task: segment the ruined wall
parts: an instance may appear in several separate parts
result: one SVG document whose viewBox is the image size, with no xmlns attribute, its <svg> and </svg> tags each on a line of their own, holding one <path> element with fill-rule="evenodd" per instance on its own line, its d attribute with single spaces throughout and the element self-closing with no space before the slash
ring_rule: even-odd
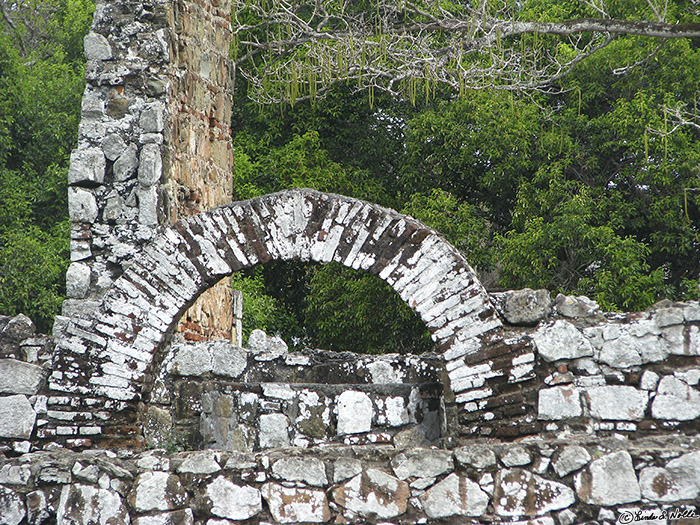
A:
<svg viewBox="0 0 700 525">
<path fill-rule="evenodd" d="M 509 439 L 532 434 L 562 435 L 568 432 L 622 433 L 633 436 L 663 433 L 672 429 L 697 435 L 700 421 L 700 309 L 697 302 L 679 303 L 662 302 L 648 311 L 628 313 L 602 313 L 596 303 L 584 297 L 559 297 L 552 302 L 547 291 L 523 290 L 494 295 L 494 301 L 506 320 L 522 328 L 511 328 L 476 353 L 447 364 L 448 369 L 461 365 L 458 374 L 450 375 L 458 406 L 459 432 L 464 436 L 490 436 Z"/>
<path fill-rule="evenodd" d="M 252 333 L 247 349 L 233 347 L 225 342 L 181 343 L 173 344 L 160 369 L 142 416 L 146 446 L 165 446 L 174 437 L 191 448 L 212 448 L 226 450 L 252 451 L 283 446 L 310 447 L 333 443 L 356 444 L 387 443 L 398 447 L 440 445 L 446 430 L 443 396 L 444 366 L 439 356 L 403 356 L 395 354 L 368 356 L 308 349 L 288 354 L 285 343 L 258 330 Z"/>
<path fill-rule="evenodd" d="M 253 523 L 453 523 L 539 525 L 569 525 L 586 522 L 610 524 L 644 520 L 660 524 L 696 524 L 700 519 L 700 439 L 698 435 L 700 404 L 696 303 L 661 304 L 648 312 L 602 315 L 589 299 L 559 296 L 554 304 L 545 293 L 525 290 L 495 297 L 499 309 L 512 323 L 503 328 L 504 341 L 516 350 L 526 338 L 531 357 L 486 354 L 468 377 L 481 397 L 464 405 L 450 434 L 448 375 L 441 356 L 361 356 L 312 351 L 288 353 L 281 340 L 256 333 L 247 350 L 222 342 L 174 343 L 166 354 L 139 416 L 148 444 L 160 449 L 145 452 L 133 449 L 69 451 L 58 444 L 80 450 L 98 438 L 111 406 L 85 403 L 82 410 L 55 410 L 72 404 L 71 396 L 57 396 L 46 389 L 53 338 L 36 334 L 24 315 L 0 320 L 0 524 L 104 523 L 220 525 L 243 520 Z M 528 400 L 509 404 L 532 411 L 523 415 L 509 412 L 504 390 L 520 383 Z M 546 426 L 534 434 L 519 416 Z M 684 334 L 683 344 L 665 346 L 673 333 Z M 588 341 L 586 329 L 609 336 Z M 66 418 L 47 435 L 50 419 Z M 214 450 L 175 452 L 190 445 Z M 180 438 L 197 434 L 197 444 Z M 433 444 L 448 448 L 420 448 Z"/>
<path fill-rule="evenodd" d="M 68 318 L 89 314 L 141 247 L 153 238 L 162 226 L 171 224 L 179 218 L 232 201 L 232 149 L 229 126 L 231 111 L 228 52 L 231 32 L 228 1 L 214 3 L 179 0 L 171 2 L 138 2 L 120 0 L 97 3 L 92 29 L 85 39 L 87 65 L 78 146 L 72 154 L 69 175 L 69 211 L 71 222 L 71 264 L 66 275 L 68 300 L 64 303 L 63 315 Z M 184 318 L 191 326 L 182 330 L 203 337 L 231 337 L 231 291 L 224 281 L 207 292 Z"/>
<path fill-rule="evenodd" d="M 571 525 L 575 523 L 612 523 L 695 524 L 700 520 L 700 444 L 696 438 L 628 443 L 617 439 L 599 440 L 529 441 L 516 444 L 479 443 L 453 450 L 415 449 L 400 451 L 388 446 L 342 446 L 323 449 L 297 450 L 281 449 L 256 453 L 202 451 L 171 454 L 160 450 L 138 453 L 97 450 L 78 454 L 60 450 L 38 452 L 2 461 L 0 468 L 0 523 L 7 525 L 50 523 L 66 524 L 217 525 L 236 523 L 378 523 L 413 524 L 425 523 L 543 525 Z"/>
</svg>

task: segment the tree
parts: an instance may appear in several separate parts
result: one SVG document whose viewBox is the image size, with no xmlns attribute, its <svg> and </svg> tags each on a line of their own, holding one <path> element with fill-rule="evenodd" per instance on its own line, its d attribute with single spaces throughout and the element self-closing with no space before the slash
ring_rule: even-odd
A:
<svg viewBox="0 0 700 525">
<path fill-rule="evenodd" d="M 375 90 L 383 90 L 414 101 L 421 96 L 431 97 L 440 84 L 460 93 L 470 89 L 489 89 L 519 91 L 533 90 L 556 91 L 556 83 L 572 71 L 577 64 L 609 45 L 619 35 L 633 35 L 659 40 L 700 37 L 700 13 L 695 2 L 681 1 L 674 3 L 651 0 L 606 4 L 606 0 L 552 1 L 476 0 L 468 2 L 415 0 L 270 0 L 233 0 L 234 60 L 238 71 L 248 82 L 251 96 L 261 102 L 294 101 L 306 97 L 313 99 L 335 82 L 355 82 L 358 88 L 367 88 L 371 100 Z"/>
<path fill-rule="evenodd" d="M 64 277 L 68 262 L 69 223 L 67 215 L 67 172 L 70 152 L 75 145 L 80 115 L 80 99 L 84 85 L 84 58 L 82 52 L 82 39 L 91 23 L 93 4 L 83 0 L 44 0 L 13 2 L 0 1 L 0 312 L 7 314 L 25 313 L 33 318 L 40 330 L 50 330 L 54 316 L 58 313 L 65 291 Z"/>
</svg>

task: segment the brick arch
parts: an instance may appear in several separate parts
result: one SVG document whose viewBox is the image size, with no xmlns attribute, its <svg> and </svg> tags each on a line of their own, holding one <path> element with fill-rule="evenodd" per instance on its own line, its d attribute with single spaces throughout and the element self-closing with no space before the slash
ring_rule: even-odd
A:
<svg viewBox="0 0 700 525">
<path fill-rule="evenodd" d="M 98 309 L 85 318 L 68 322 L 58 343 L 58 351 L 50 384 L 53 390 L 83 395 L 98 395 L 117 402 L 131 401 L 138 398 L 157 350 L 172 330 L 182 314 L 198 296 L 224 277 L 236 271 L 273 260 L 297 260 L 324 263 L 333 261 L 377 276 L 392 286 L 423 320 L 448 363 L 448 370 L 453 383 L 461 376 L 462 357 L 479 349 L 481 336 L 502 325 L 487 295 L 472 269 L 460 254 L 434 230 L 412 218 L 368 202 L 306 189 L 294 189 L 231 204 L 181 220 L 163 232 L 140 253 L 105 295 Z"/>
</svg>

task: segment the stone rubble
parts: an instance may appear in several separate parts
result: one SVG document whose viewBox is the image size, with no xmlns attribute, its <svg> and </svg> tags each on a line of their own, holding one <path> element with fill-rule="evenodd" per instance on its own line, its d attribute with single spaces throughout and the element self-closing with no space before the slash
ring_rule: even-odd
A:
<svg viewBox="0 0 700 525">
<path fill-rule="evenodd" d="M 366 521 L 399 524 L 416 524 L 439 520 L 457 523 L 578 523 L 602 520 L 614 522 L 621 513 L 631 509 L 651 511 L 660 507 L 696 509 L 700 490 L 700 454 L 697 438 L 651 439 L 629 444 L 614 438 L 583 441 L 538 439 L 519 443 L 479 443 L 480 456 L 507 457 L 521 455 L 524 448 L 533 459 L 530 465 L 509 468 L 487 460 L 482 468 L 455 459 L 465 451 L 423 449 L 402 451 L 383 445 L 306 449 L 280 449 L 249 454 L 222 451 L 214 453 L 222 469 L 209 473 L 188 472 L 180 466 L 202 462 L 203 450 L 169 454 L 163 450 L 132 452 L 87 451 L 78 454 L 60 448 L 4 459 L 0 472 L 0 523 L 40 523 L 57 518 L 58 523 L 139 523 L 148 525 L 223 524 L 248 520 L 257 523 L 337 523 Z M 439 458 L 440 468 L 422 474 L 416 470 L 404 481 L 395 476 L 395 467 L 405 464 L 409 453 L 427 465 L 427 457 Z M 539 473 L 534 472 L 536 463 L 544 465 Z"/>
</svg>

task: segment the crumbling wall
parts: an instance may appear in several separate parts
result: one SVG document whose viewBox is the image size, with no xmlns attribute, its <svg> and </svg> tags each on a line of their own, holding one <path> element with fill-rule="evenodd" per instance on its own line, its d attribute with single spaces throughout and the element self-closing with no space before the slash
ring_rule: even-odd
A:
<svg viewBox="0 0 700 525">
<path fill-rule="evenodd" d="M 576 523 L 626 523 L 637 522 L 692 524 L 700 520 L 700 444 L 696 438 L 678 438 L 630 443 L 619 439 L 544 441 L 536 439 L 515 444 L 477 443 L 453 450 L 417 449 L 401 451 L 389 446 L 338 447 L 304 450 L 281 449 L 256 453 L 206 451 L 178 453 L 156 450 L 138 453 L 94 451 L 77 454 L 60 449 L 38 452 L 2 461 L 0 468 L 0 524 L 15 525 L 22 523 L 221 525 L 242 521 L 249 523 L 372 523 L 418 524 L 423 523 L 542 525 L 570 525 Z"/>
<path fill-rule="evenodd" d="M 623 313 L 602 313 L 596 303 L 585 297 L 568 297 L 561 295 L 553 302 L 546 291 L 521 290 L 494 295 L 494 302 L 511 326 L 479 351 L 447 366 L 460 366 L 458 377 L 451 376 L 459 411 L 459 432 L 464 436 L 490 436 L 509 439 L 532 434 L 560 435 L 573 432 L 623 433 L 635 436 L 663 433 L 672 429 L 697 435 L 700 418 L 700 307 L 697 302 L 679 303 L 662 302 L 645 312 Z"/>
<path fill-rule="evenodd" d="M 405 356 L 394 354 L 371 356 L 308 349 L 290 353 L 281 339 L 268 337 L 259 330 L 252 333 L 246 350 L 224 342 L 176 343 L 172 345 L 148 394 L 142 416 L 146 446 L 164 446 L 176 436 L 178 441 L 192 448 L 251 451 L 284 446 L 310 447 L 333 443 L 357 444 L 388 443 L 398 447 L 439 445 L 446 432 L 443 391 L 445 375 L 443 362 L 438 356 Z"/>
<path fill-rule="evenodd" d="M 71 263 L 66 275 L 68 300 L 63 305 L 63 316 L 70 318 L 88 315 L 138 251 L 163 227 L 181 218 L 231 201 L 233 157 L 229 125 L 231 113 L 230 74 L 228 55 L 231 31 L 229 3 L 180 0 L 169 2 L 97 1 L 93 25 L 85 40 L 87 86 L 84 91 L 78 146 L 72 153 L 69 174 L 69 213 L 71 221 Z M 183 318 L 191 324 L 182 331 L 202 337 L 231 337 L 232 321 L 230 287 L 224 281 L 206 292 Z M 60 319 L 56 330 L 64 325 Z"/>
</svg>

